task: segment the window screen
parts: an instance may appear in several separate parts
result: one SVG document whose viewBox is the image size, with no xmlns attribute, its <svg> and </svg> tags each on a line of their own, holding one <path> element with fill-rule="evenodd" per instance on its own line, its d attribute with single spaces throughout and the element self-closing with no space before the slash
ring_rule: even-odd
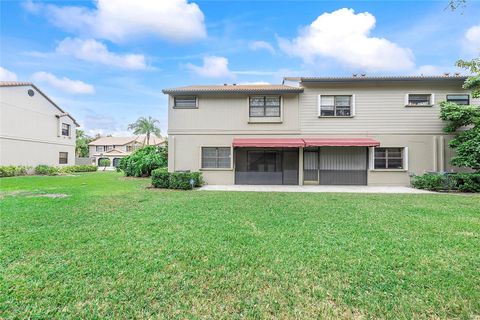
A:
<svg viewBox="0 0 480 320">
<path fill-rule="evenodd" d="M 451 95 L 447 95 L 447 101 L 455 103 L 459 105 L 468 105 L 470 104 L 469 99 L 469 95 L 467 94 L 455 94 Z"/>
<path fill-rule="evenodd" d="M 330 95 L 322 95 L 320 105 L 320 115 L 323 116 L 339 116 L 337 117 L 352 116 L 351 107 L 352 96 L 346 95 L 340 95 L 336 96 Z"/>
<path fill-rule="evenodd" d="M 249 98 L 249 111 L 250 117 L 280 117 L 280 96 L 255 96 Z"/>
<path fill-rule="evenodd" d="M 374 165 L 375 169 L 403 169 L 403 157 L 404 151 L 403 153 L 403 148 L 375 148 L 375 154 Z"/>
<path fill-rule="evenodd" d="M 68 164 L 68 152 L 59 152 L 59 164 Z"/>
<path fill-rule="evenodd" d="M 174 97 L 174 107 L 177 108 L 197 108 L 197 97 L 195 96 L 177 96 L 179 97 Z"/>
<path fill-rule="evenodd" d="M 231 168 L 231 147 L 202 147 L 201 163 L 201 167 L 205 169 L 212 168 Z"/>
</svg>

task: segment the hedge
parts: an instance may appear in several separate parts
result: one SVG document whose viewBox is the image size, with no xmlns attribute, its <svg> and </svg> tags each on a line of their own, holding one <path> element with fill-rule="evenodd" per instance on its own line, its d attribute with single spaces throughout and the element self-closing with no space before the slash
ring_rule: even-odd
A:
<svg viewBox="0 0 480 320">
<path fill-rule="evenodd" d="M 412 186 L 418 189 L 424 189 L 432 191 L 446 191 L 457 190 L 463 192 L 480 192 L 480 172 L 475 173 L 453 173 L 449 174 L 433 173 L 427 173 L 420 176 L 414 176 L 411 182 Z"/>
<path fill-rule="evenodd" d="M 32 168 L 28 166 L 14 166 L 8 165 L 10 166 L 0 166 L 0 178 L 3 177 L 9 177 L 27 175 L 29 170 Z"/>
<path fill-rule="evenodd" d="M 194 181 L 194 187 L 200 187 L 203 183 L 202 174 L 199 172 L 175 172 L 171 173 L 167 172 L 166 168 L 160 168 L 152 171 L 152 185 L 156 188 L 163 188 L 176 189 L 187 190 L 192 189 L 190 182 L 192 178 Z"/>
<path fill-rule="evenodd" d="M 75 165 L 73 166 L 69 166 L 63 167 L 60 169 L 61 171 L 66 173 L 79 172 L 93 172 L 97 171 L 98 167 L 95 165 Z"/>
<path fill-rule="evenodd" d="M 39 165 L 35 167 L 35 174 L 40 175 L 50 175 L 48 176 L 58 175 L 60 172 L 60 168 L 52 166 L 44 165 Z"/>
</svg>

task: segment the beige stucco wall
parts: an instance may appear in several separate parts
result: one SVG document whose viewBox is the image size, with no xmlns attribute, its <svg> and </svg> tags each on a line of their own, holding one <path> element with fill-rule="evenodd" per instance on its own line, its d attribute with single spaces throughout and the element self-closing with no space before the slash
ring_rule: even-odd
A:
<svg viewBox="0 0 480 320">
<path fill-rule="evenodd" d="M 257 133 L 259 134 L 272 132 L 279 133 L 290 134 L 299 132 L 298 107 L 298 94 L 290 94 L 282 96 L 281 109 L 282 118 L 282 123 L 251 123 L 249 116 L 249 108 L 248 95 L 238 94 L 234 95 L 198 95 L 198 109 L 177 109 L 173 108 L 173 98 L 169 97 L 169 134 L 182 133 L 228 133 L 232 132 L 245 133 Z"/>
<path fill-rule="evenodd" d="M 408 148 L 408 170 L 368 170 L 368 185 L 399 185 L 408 186 L 410 183 L 410 175 L 414 174 L 416 175 L 432 171 L 448 171 L 455 170 L 448 164 L 452 154 L 447 145 L 448 141 L 451 137 L 442 135 L 375 135 L 370 137 L 380 141 L 382 147 L 404 147 Z M 232 168 L 228 169 L 202 170 L 200 162 L 200 148 L 203 146 L 231 146 L 234 138 L 240 135 L 176 135 L 169 137 L 169 171 L 189 170 L 194 171 L 202 171 L 205 180 L 207 184 L 234 184 L 234 164 L 232 160 Z M 255 135 L 241 135 L 241 137 L 258 137 Z M 264 137 L 282 137 L 278 135 L 267 135 Z M 298 135 L 287 136 L 283 134 L 283 137 L 298 137 Z M 328 136 L 323 136 L 317 135 L 317 137 L 330 137 Z M 303 135 L 300 137 L 312 137 Z"/>
<path fill-rule="evenodd" d="M 23 165 L 34 166 L 41 164 L 60 166 L 59 161 L 59 152 L 68 152 L 68 165 L 75 165 L 75 133 L 76 127 L 72 119 L 64 116 L 59 119 L 55 115 L 61 115 L 60 111 L 31 86 L 17 86 L 15 87 L 0 87 L 0 165 Z M 61 136 L 60 127 L 63 122 L 71 125 L 71 133 L 69 137 Z M 28 88 L 34 90 L 35 94 L 31 98 L 27 93 Z"/>
<path fill-rule="evenodd" d="M 362 134 L 366 135 L 373 134 L 424 134 L 441 133 L 444 124 L 439 120 L 440 110 L 440 102 L 446 100 L 446 95 L 456 93 L 469 93 L 462 88 L 462 80 L 453 80 L 444 82 L 402 82 L 386 83 L 380 82 L 348 84 L 304 84 L 304 93 L 300 94 L 299 104 L 300 108 L 300 129 L 303 134 L 315 133 L 332 134 Z M 319 95 L 355 95 L 355 116 L 348 118 L 324 118 L 318 117 L 318 105 Z M 405 95 L 414 93 L 434 93 L 435 105 L 431 107 L 405 107 Z M 480 104 L 480 100 L 472 100 L 472 103 Z"/>
</svg>

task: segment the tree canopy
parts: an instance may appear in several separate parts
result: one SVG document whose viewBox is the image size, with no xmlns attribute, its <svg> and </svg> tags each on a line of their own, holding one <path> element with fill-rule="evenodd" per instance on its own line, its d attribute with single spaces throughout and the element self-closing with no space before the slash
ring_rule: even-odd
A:
<svg viewBox="0 0 480 320">
<path fill-rule="evenodd" d="M 137 135 L 144 134 L 146 135 L 146 144 L 149 145 L 149 142 L 151 134 L 153 134 L 159 137 L 160 137 L 161 133 L 159 126 L 160 121 L 149 116 L 148 118 L 144 117 L 139 118 L 133 123 L 128 126 L 128 130 L 133 130 L 133 133 Z"/>
</svg>

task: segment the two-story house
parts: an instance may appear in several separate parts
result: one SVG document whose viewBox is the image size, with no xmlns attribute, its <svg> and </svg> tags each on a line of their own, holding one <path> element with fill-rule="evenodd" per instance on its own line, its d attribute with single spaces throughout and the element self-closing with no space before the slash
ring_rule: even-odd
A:
<svg viewBox="0 0 480 320">
<path fill-rule="evenodd" d="M 118 165 L 121 158 L 129 155 L 134 151 L 148 144 L 144 135 L 139 136 L 129 137 L 102 137 L 89 143 L 89 156 L 93 164 L 100 166 L 100 160 L 105 158 L 110 160 L 110 165 L 107 169 L 115 169 Z M 160 146 L 166 142 L 163 138 L 152 135 L 149 140 L 148 145 Z"/>
<path fill-rule="evenodd" d="M 442 131 L 444 124 L 439 118 L 441 101 L 449 100 L 461 104 L 479 104 L 471 100 L 470 93 L 462 88 L 465 76 L 447 76 L 324 77 L 284 78 L 288 82 L 292 82 L 296 85 L 242 85 L 196 86 L 182 87 L 162 90 L 169 95 L 169 171 L 202 171 L 207 184 L 297 184 L 348 185 L 409 185 L 410 175 L 428 172 L 439 172 L 457 170 L 448 163 L 453 153 L 447 144 L 452 137 Z"/>
<path fill-rule="evenodd" d="M 15 165 L 36 166 L 40 164 L 55 166 L 75 165 L 76 128 L 78 125 L 74 118 L 61 108 L 35 85 L 28 82 L 9 82 L 1 81 L 0 86 L 0 165 Z"/>
</svg>

